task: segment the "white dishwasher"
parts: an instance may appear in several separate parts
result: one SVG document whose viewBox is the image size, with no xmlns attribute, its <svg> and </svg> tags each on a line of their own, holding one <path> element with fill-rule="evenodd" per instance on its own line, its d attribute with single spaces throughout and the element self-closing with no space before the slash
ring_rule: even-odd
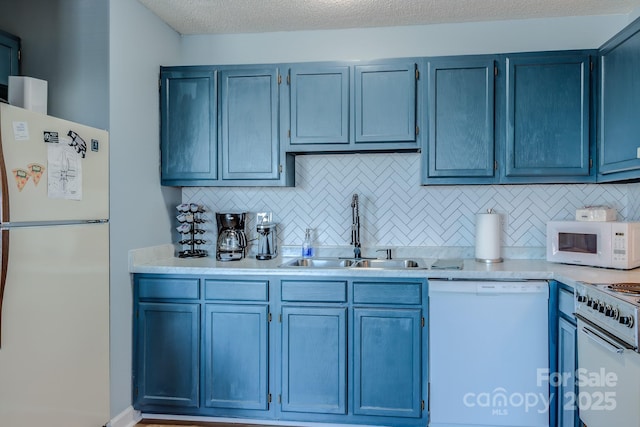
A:
<svg viewBox="0 0 640 427">
<path fill-rule="evenodd" d="M 431 427 L 491 427 L 495 426 L 528 427 L 549 426 L 548 285 L 546 281 L 499 281 L 429 280 L 429 406 Z"/>
</svg>

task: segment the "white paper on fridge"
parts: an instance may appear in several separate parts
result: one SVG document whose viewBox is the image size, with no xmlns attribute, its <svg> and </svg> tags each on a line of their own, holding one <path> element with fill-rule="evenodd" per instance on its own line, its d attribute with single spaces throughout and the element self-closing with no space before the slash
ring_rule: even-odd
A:
<svg viewBox="0 0 640 427">
<path fill-rule="evenodd" d="M 82 166 L 80 157 L 74 148 L 65 143 L 61 140 L 61 144 L 48 144 L 48 197 L 56 199 L 78 200 L 82 200 Z"/>
</svg>

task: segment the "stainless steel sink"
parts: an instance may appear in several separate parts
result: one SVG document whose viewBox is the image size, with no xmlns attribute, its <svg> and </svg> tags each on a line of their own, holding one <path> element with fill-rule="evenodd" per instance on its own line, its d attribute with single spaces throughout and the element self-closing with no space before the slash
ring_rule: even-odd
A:
<svg viewBox="0 0 640 427">
<path fill-rule="evenodd" d="M 348 267 L 352 264 L 352 260 L 344 259 L 306 258 L 299 258 L 288 262 L 281 265 L 281 267 L 295 267 L 318 268 L 341 268 Z"/>
<path fill-rule="evenodd" d="M 409 259 L 386 260 L 374 259 L 371 260 L 367 259 L 363 259 L 354 263 L 352 266 L 358 268 L 376 268 L 399 269 L 403 269 L 420 268 L 419 262 L 415 260 Z"/>
<path fill-rule="evenodd" d="M 403 269 L 426 268 L 426 266 L 422 265 L 418 260 L 408 259 L 384 260 L 380 259 L 351 259 L 329 258 L 297 258 L 283 264 L 279 267 L 290 268 L 369 268 L 392 269 Z"/>
</svg>

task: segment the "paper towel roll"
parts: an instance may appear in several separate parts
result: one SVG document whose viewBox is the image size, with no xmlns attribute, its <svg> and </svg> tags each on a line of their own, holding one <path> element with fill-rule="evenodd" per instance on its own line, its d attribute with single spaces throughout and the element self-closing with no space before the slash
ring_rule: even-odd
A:
<svg viewBox="0 0 640 427">
<path fill-rule="evenodd" d="M 487 213 L 480 213 L 476 215 L 475 251 L 475 255 L 476 261 L 489 263 L 498 262 L 502 262 L 500 241 L 501 239 L 501 232 L 500 215 L 494 212 L 490 209 Z"/>
</svg>

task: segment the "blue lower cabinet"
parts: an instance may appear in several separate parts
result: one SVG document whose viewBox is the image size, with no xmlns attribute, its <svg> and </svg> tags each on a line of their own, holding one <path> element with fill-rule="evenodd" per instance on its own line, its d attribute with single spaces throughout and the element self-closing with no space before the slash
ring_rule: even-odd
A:
<svg viewBox="0 0 640 427">
<path fill-rule="evenodd" d="M 138 304 L 137 321 L 134 376 L 134 407 L 149 405 L 157 405 L 176 408 L 197 408 L 199 404 L 199 383 L 200 361 L 199 342 L 200 308 L 198 304 L 161 303 L 143 303 Z"/>
<path fill-rule="evenodd" d="M 577 369 L 577 329 L 576 324 L 561 317 L 558 320 L 558 372 L 562 381 L 558 381 L 557 396 L 558 407 L 557 408 L 557 423 L 558 427 L 575 427 L 579 425 L 577 405 L 577 394 L 575 373 Z"/>
<path fill-rule="evenodd" d="M 347 387 L 346 374 L 347 343 L 346 336 L 346 308 L 316 307 L 294 307 L 284 306 L 282 310 L 282 395 L 281 412 L 292 412 L 334 414 L 346 414 L 347 410 L 346 391 Z"/>
<path fill-rule="evenodd" d="M 397 309 L 355 308 L 354 313 L 354 414 L 420 418 L 422 413 L 421 382 L 421 340 L 422 330 L 420 309 Z"/>
<path fill-rule="evenodd" d="M 259 305 L 205 304 L 204 351 L 205 356 L 204 369 L 204 398 L 206 407 L 261 410 L 268 410 L 268 305 Z"/>
</svg>

